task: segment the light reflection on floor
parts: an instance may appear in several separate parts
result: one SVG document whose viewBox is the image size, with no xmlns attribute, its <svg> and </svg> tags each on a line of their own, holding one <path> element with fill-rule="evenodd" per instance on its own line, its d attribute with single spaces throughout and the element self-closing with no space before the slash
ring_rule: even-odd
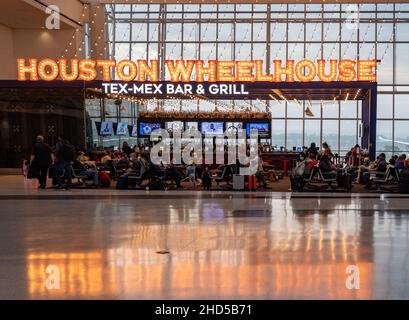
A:
<svg viewBox="0 0 409 320">
<path fill-rule="evenodd" d="M 173 200 L 148 195 L 145 199 L 57 200 L 1 200 L 0 249 L 0 298 L 45 299 L 73 298 L 134 299 L 211 299 L 226 298 L 270 299 L 301 298 L 348 299 L 409 298 L 409 208 L 409 199 L 304 199 L 242 198 L 234 194 L 223 199 L 208 199 L 186 193 L 186 198 Z M 348 265 L 358 266 L 360 273 L 360 290 L 351 290 L 346 287 Z M 60 274 L 60 290 L 46 288 L 47 277 L 46 268 L 51 265 L 57 266 Z M 248 216 L 234 216 L 235 210 L 249 210 Z M 251 214 L 256 210 L 271 212 L 267 216 Z M 161 250 L 169 250 L 171 254 L 157 254 Z"/>
</svg>

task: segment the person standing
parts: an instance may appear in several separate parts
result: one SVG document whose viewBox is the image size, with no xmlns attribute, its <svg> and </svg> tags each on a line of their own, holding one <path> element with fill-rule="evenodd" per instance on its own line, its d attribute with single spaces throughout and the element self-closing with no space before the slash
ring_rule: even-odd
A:
<svg viewBox="0 0 409 320">
<path fill-rule="evenodd" d="M 50 146 L 44 142 L 44 137 L 40 135 L 36 137 L 36 141 L 32 149 L 31 157 L 30 161 L 30 165 L 33 165 L 36 169 L 38 173 L 39 189 L 45 189 L 46 187 L 47 175 L 48 169 L 51 164 L 52 160 L 51 155 L 52 151 Z"/>
<path fill-rule="evenodd" d="M 75 149 L 71 143 L 62 135 L 58 136 L 58 141 L 56 145 L 55 164 L 55 174 L 56 188 L 61 190 L 62 186 L 62 179 L 63 175 L 67 182 L 66 187 L 67 191 L 71 189 L 72 172 L 72 162 L 75 157 Z"/>
</svg>

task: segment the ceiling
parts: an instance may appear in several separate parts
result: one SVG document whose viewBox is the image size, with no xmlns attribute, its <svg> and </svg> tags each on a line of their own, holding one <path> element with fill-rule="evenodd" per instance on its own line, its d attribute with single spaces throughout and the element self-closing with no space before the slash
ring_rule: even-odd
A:
<svg viewBox="0 0 409 320">
<path fill-rule="evenodd" d="M 29 1 L 27 2 L 23 0 L 0 0 L 0 24 L 12 29 L 37 29 L 44 28 L 46 18 L 49 16 L 45 11 L 46 6 L 42 5 L 40 1 Z M 63 29 L 68 28 L 72 28 L 72 26 L 68 25 L 62 18 L 60 26 Z"/>
</svg>

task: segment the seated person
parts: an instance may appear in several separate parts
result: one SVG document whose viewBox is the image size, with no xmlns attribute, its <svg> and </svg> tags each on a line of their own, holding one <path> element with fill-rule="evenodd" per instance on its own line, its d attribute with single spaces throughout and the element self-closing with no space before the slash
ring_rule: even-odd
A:
<svg viewBox="0 0 409 320">
<path fill-rule="evenodd" d="M 88 178 L 92 178 L 93 180 L 93 186 L 98 186 L 98 172 L 95 167 L 92 167 L 88 165 L 83 163 L 84 152 L 79 152 L 77 153 L 77 157 L 73 162 L 73 166 L 74 172 L 78 175 L 83 175 L 87 177 Z"/>
<path fill-rule="evenodd" d="M 386 157 L 385 153 L 381 153 L 377 158 L 373 165 L 371 169 L 370 169 L 366 172 L 363 173 L 363 179 L 366 186 L 366 188 L 370 188 L 371 184 L 370 173 L 375 173 L 377 178 L 378 177 L 382 177 L 386 171 L 387 169 L 387 163 L 385 159 Z"/>
<path fill-rule="evenodd" d="M 318 154 L 318 151 L 315 143 L 313 142 L 307 150 L 308 157 L 311 159 L 316 159 Z"/>
<path fill-rule="evenodd" d="M 195 187 L 196 185 L 196 167 L 194 163 L 190 163 L 186 168 L 186 177 L 189 179 L 190 187 Z"/>
<path fill-rule="evenodd" d="M 319 168 L 320 170 L 323 174 L 332 172 L 336 172 L 336 167 L 332 164 L 330 159 L 328 155 L 324 154 L 323 154 L 320 159 L 319 164 Z"/>
<path fill-rule="evenodd" d="M 401 155 L 396 159 L 395 164 L 395 168 L 398 170 L 404 169 L 405 167 L 405 160 L 406 156 L 407 155 L 403 154 Z"/>
<path fill-rule="evenodd" d="M 109 161 L 112 161 L 112 159 L 110 155 L 105 151 L 103 153 L 100 161 L 103 165 L 107 165 Z"/>
</svg>

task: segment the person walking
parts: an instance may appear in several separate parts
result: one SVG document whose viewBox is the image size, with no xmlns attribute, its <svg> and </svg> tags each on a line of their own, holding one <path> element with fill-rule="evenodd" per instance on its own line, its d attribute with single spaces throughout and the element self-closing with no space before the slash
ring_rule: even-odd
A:
<svg viewBox="0 0 409 320">
<path fill-rule="evenodd" d="M 52 151 L 50 146 L 44 142 L 44 136 L 38 135 L 32 149 L 30 161 L 30 165 L 33 165 L 36 169 L 38 173 L 39 189 L 45 189 L 46 187 L 47 176 L 48 168 L 50 167 L 52 160 L 51 155 Z"/>
<path fill-rule="evenodd" d="M 71 189 L 72 177 L 72 162 L 75 157 L 75 150 L 74 146 L 70 143 L 66 137 L 62 135 L 58 136 L 58 141 L 56 145 L 55 164 L 55 174 L 56 188 L 61 190 L 62 186 L 62 177 L 66 178 L 66 189 L 69 190 Z"/>
</svg>

